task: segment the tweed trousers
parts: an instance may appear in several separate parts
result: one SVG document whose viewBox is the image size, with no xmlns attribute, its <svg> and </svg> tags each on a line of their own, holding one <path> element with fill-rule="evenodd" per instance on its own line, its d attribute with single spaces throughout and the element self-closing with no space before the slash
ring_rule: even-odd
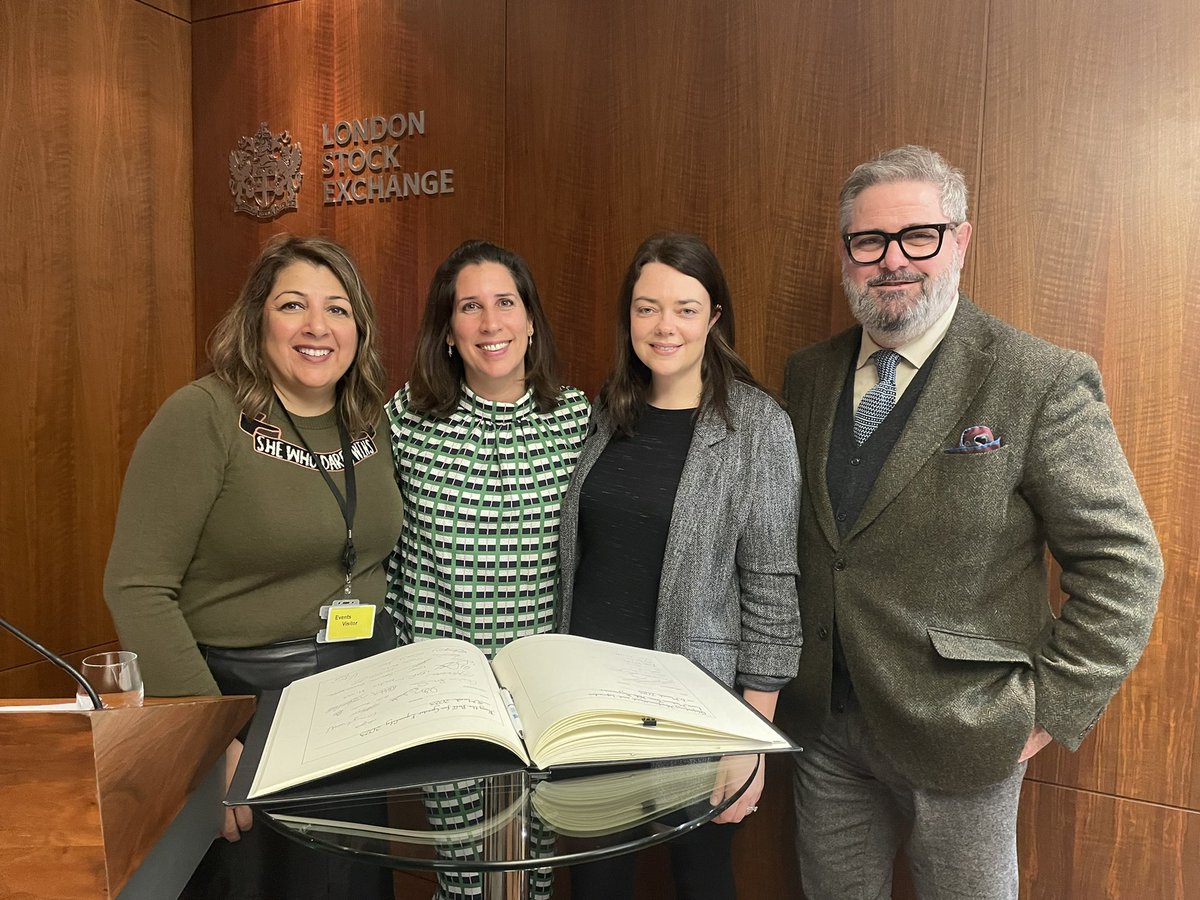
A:
<svg viewBox="0 0 1200 900">
<path fill-rule="evenodd" d="M 875 745 L 855 702 L 844 713 L 829 716 L 819 739 L 805 744 L 805 752 L 794 754 L 797 821 L 797 847 L 803 891 L 808 900 L 890 900 L 892 872 L 898 849 L 905 848 L 919 900 L 1017 900 L 1016 821 L 1020 790 L 1027 764 L 1021 762 L 1003 781 L 966 793 L 949 793 L 916 786 L 900 775 Z"/>
</svg>

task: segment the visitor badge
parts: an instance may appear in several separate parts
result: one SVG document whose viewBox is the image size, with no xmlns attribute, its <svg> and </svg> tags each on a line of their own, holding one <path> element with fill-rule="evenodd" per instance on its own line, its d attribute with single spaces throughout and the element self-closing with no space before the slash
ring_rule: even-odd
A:
<svg viewBox="0 0 1200 900">
<path fill-rule="evenodd" d="M 365 604 L 353 599 L 344 599 L 320 608 L 320 616 L 327 621 L 326 627 L 319 631 L 316 638 L 318 643 L 328 643 L 369 639 L 373 636 L 374 622 L 376 617 L 377 607 L 372 604 Z"/>
</svg>

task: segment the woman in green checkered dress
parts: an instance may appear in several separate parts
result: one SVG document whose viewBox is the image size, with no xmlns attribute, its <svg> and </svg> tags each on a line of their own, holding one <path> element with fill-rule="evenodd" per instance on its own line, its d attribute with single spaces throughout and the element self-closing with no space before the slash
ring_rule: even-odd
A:
<svg viewBox="0 0 1200 900">
<path fill-rule="evenodd" d="M 554 629 L 560 504 L 585 437 L 591 407 L 582 391 L 558 383 L 553 339 L 529 269 L 519 256 L 491 243 L 470 240 L 454 250 L 435 272 L 427 297 L 412 376 L 388 405 L 394 461 L 405 505 L 404 526 L 390 568 L 389 605 L 403 644 L 438 636 L 469 640 L 490 655 L 517 637 Z M 474 786 L 464 784 L 459 792 L 440 792 L 427 803 L 432 820 L 463 821 Z M 439 896 L 470 896 L 479 894 L 479 876 L 464 874 L 439 878 Z M 548 894 L 548 881 L 538 893 Z"/>
</svg>

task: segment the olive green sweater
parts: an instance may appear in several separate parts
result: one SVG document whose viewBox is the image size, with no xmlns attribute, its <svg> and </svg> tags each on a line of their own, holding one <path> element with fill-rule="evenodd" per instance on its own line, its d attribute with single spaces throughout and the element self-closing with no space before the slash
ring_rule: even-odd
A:
<svg viewBox="0 0 1200 900">
<path fill-rule="evenodd" d="M 314 636 L 322 624 L 319 607 L 343 596 L 345 524 L 337 502 L 281 410 L 274 409 L 267 423 L 243 418 L 228 388 L 212 375 L 184 387 L 167 400 L 140 438 L 127 471 L 105 578 L 105 595 L 123 647 L 138 652 L 148 695 L 170 696 L 220 693 L 196 645 L 247 647 Z M 363 602 L 382 603 L 385 595 L 384 564 L 401 530 L 401 504 L 384 427 L 375 436 L 352 435 L 358 499 L 354 530 L 358 559 L 353 578 L 354 595 Z M 344 495 L 345 488 L 336 418 L 332 412 L 316 417 L 292 416 L 315 454 L 334 454 L 332 478 Z"/>
</svg>

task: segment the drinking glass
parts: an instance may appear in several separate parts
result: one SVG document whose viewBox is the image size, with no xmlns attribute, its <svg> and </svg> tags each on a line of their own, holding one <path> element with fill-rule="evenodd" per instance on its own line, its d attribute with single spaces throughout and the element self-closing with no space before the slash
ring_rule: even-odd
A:
<svg viewBox="0 0 1200 900">
<path fill-rule="evenodd" d="M 81 673 L 99 695 L 104 708 L 139 707 L 143 705 L 144 687 L 136 654 L 130 651 L 111 651 L 88 656 L 82 660 Z M 93 709 L 90 699 L 82 687 L 77 687 L 77 701 L 82 709 Z"/>
</svg>

